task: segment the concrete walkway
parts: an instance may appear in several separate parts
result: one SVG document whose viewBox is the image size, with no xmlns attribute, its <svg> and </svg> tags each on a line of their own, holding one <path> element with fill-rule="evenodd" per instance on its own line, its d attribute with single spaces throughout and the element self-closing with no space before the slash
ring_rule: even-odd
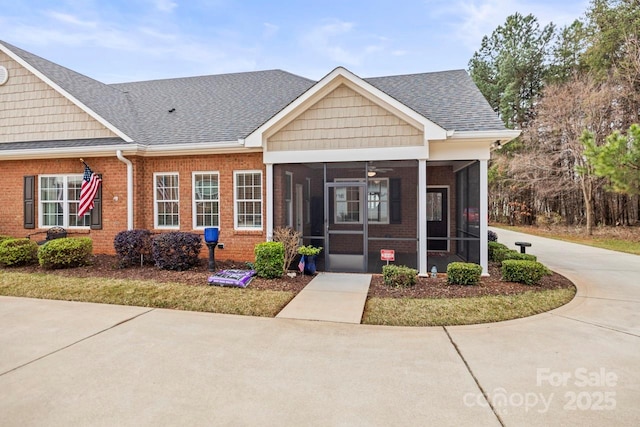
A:
<svg viewBox="0 0 640 427">
<path fill-rule="evenodd" d="M 281 318 L 349 323 L 360 324 L 372 275 L 359 274 L 320 273 L 275 317 Z"/>
<path fill-rule="evenodd" d="M 637 426 L 640 413 L 640 257 L 497 230 L 500 241 L 514 248 L 513 241 L 526 240 L 534 245 L 527 251 L 579 284 L 578 298 L 558 310 L 524 319 L 486 325 L 424 328 L 394 328 L 342 323 L 260 318 L 6 297 L 0 297 L 0 426 L 167 426 L 184 425 L 299 426 L 413 426 L 420 425 L 501 426 Z"/>
</svg>

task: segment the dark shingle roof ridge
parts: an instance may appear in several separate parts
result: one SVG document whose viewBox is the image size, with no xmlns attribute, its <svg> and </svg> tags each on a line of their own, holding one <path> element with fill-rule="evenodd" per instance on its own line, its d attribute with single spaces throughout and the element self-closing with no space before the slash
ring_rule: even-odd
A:
<svg viewBox="0 0 640 427">
<path fill-rule="evenodd" d="M 113 87 L 123 87 L 131 85 L 161 83 L 168 83 L 176 81 L 183 81 L 210 78 L 218 78 L 234 76 L 239 76 L 253 74 L 263 74 L 277 72 L 290 75 L 290 76 L 307 80 L 311 83 L 315 83 L 317 81 L 280 69 L 268 69 L 266 70 L 254 70 L 250 71 L 234 72 L 215 74 L 209 74 L 189 76 L 175 77 L 133 81 L 125 82 L 113 83 L 106 85 Z"/>
<path fill-rule="evenodd" d="M 463 69 L 450 69 L 448 70 L 444 70 L 424 72 L 408 73 L 404 74 L 400 74 L 381 76 L 377 76 L 363 77 L 362 79 L 366 81 L 371 80 L 387 78 L 394 78 L 413 77 L 425 75 L 446 74 L 461 72 L 467 73 L 467 70 Z"/>
<path fill-rule="evenodd" d="M 83 74 L 24 50 L 4 41 L 0 40 L 2 45 L 33 67 L 79 101 L 115 127 L 130 137 L 135 139 L 136 131 L 135 127 L 129 118 L 131 115 L 130 106 L 124 93 L 120 90 Z"/>
</svg>

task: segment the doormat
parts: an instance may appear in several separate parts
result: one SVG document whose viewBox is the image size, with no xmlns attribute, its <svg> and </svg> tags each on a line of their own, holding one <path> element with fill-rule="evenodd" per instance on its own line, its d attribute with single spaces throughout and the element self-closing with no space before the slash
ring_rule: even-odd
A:
<svg viewBox="0 0 640 427">
<path fill-rule="evenodd" d="M 221 270 L 208 278 L 209 285 L 228 286 L 232 286 L 245 288 L 251 281 L 256 273 L 255 270 Z"/>
</svg>

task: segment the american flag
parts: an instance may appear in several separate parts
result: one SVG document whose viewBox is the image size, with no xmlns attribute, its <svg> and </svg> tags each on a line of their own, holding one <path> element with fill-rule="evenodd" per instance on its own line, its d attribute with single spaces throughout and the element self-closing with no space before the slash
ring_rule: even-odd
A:
<svg viewBox="0 0 640 427">
<path fill-rule="evenodd" d="M 77 216 L 82 217 L 94 207 L 94 199 L 98 190 L 101 180 L 89 167 L 86 163 L 81 188 L 80 199 Z"/>
</svg>

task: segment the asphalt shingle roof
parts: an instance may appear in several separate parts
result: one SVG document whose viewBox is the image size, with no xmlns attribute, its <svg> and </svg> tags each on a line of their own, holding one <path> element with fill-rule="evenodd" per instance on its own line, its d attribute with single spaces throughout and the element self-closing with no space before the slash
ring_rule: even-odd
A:
<svg viewBox="0 0 640 427">
<path fill-rule="evenodd" d="M 470 131 L 505 130 L 504 124 L 488 103 L 465 70 L 447 71 L 384 77 L 368 78 L 364 80 L 447 130 Z"/>
<path fill-rule="evenodd" d="M 263 71 L 127 83 L 110 85 L 115 89 L 127 92 L 138 112 L 139 123 L 148 130 L 149 144 L 168 144 L 236 141 L 246 136 L 307 90 L 316 82 L 281 70 Z"/>
<path fill-rule="evenodd" d="M 314 85 L 315 81 L 280 70 L 273 70 L 125 83 L 107 85 L 1 41 L 10 50 L 139 144 L 154 145 L 229 142 L 244 138 Z M 505 130 L 504 126 L 464 69 L 440 72 L 369 78 L 364 80 L 447 130 L 466 131 Z"/>
</svg>

